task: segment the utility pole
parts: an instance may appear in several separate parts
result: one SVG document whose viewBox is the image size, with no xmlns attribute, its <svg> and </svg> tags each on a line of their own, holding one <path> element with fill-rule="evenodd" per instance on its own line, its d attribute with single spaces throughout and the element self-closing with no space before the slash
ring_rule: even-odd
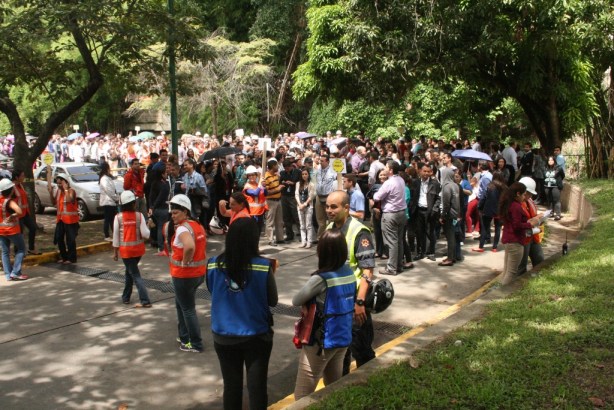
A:
<svg viewBox="0 0 614 410">
<path fill-rule="evenodd" d="M 168 10 L 170 18 L 170 22 L 168 34 L 169 73 L 170 97 L 170 105 L 172 154 L 178 156 L 177 104 L 176 97 L 176 75 L 175 52 L 175 33 L 174 26 L 175 22 L 174 17 L 174 0 L 168 0 Z"/>
</svg>

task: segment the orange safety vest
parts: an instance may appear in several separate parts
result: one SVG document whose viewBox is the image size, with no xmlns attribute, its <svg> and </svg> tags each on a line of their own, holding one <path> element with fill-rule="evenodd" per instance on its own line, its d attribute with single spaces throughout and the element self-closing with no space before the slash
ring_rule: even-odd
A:
<svg viewBox="0 0 614 410">
<path fill-rule="evenodd" d="M 171 239 L 171 250 L 169 253 L 169 263 L 171 276 L 177 278 L 190 278 L 203 276 L 206 271 L 206 237 L 204 228 L 197 221 L 187 220 L 176 227 L 176 229 L 181 226 L 185 227 L 193 237 L 195 244 L 195 249 L 193 259 L 188 265 L 182 265 L 183 255 L 183 249 L 174 245 L 176 233 Z M 163 232 L 165 240 L 165 248 L 167 243 L 166 239 L 168 235 L 168 221 L 163 228 Z"/>
<path fill-rule="evenodd" d="M 22 209 L 22 216 L 20 216 L 20 219 L 26 216 L 29 212 L 29 210 L 28 197 L 26 192 L 21 184 L 15 184 L 15 188 L 14 191 L 18 206 Z"/>
<path fill-rule="evenodd" d="M 236 212 L 231 211 L 231 215 L 232 213 L 230 220 L 229 225 L 233 223 L 236 219 L 241 218 L 250 218 L 251 216 L 249 212 L 249 209 L 245 208 L 244 208 L 238 212 L 234 213 Z"/>
<path fill-rule="evenodd" d="M 249 205 L 249 209 L 250 215 L 255 216 L 263 215 L 268 209 L 268 205 L 266 203 L 266 198 L 264 194 L 264 189 L 262 189 L 257 197 L 254 197 L 245 192 L 249 189 L 257 189 L 258 186 L 253 187 L 253 186 L 246 184 L 243 190 L 243 193 Z"/>
<path fill-rule="evenodd" d="M 535 217 L 537 214 L 537 208 L 535 204 L 532 199 L 528 199 L 522 203 L 522 208 L 525 214 L 529 219 Z M 538 244 L 542 241 L 544 234 L 544 225 L 539 225 L 540 232 L 531 236 L 533 237 L 527 237 L 524 243 L 525 245 L 530 242 L 530 238 L 532 238 L 533 242 Z"/>
<path fill-rule="evenodd" d="M 120 240 L 119 253 L 122 259 L 139 257 L 143 256 L 146 252 L 144 241 L 141 234 L 140 228 L 142 216 L 140 212 L 130 211 L 124 211 L 117 215 L 119 227 L 119 234 Z"/>
<path fill-rule="evenodd" d="M 57 213 L 56 222 L 61 221 L 66 224 L 72 224 L 79 223 L 78 205 L 75 194 L 75 199 L 71 202 L 67 202 L 67 196 L 64 191 L 59 190 L 56 199 L 56 203 Z"/>
<path fill-rule="evenodd" d="M 9 221 L 8 218 L 9 218 L 8 205 L 11 199 L 0 195 L 0 236 L 9 236 L 19 234 L 21 231 L 18 218 L 16 218 Z"/>
</svg>

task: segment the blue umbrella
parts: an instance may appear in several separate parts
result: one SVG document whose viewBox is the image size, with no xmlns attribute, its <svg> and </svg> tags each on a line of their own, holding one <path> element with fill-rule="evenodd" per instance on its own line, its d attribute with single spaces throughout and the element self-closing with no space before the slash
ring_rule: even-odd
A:
<svg viewBox="0 0 614 410">
<path fill-rule="evenodd" d="M 487 154 L 482 152 L 471 149 L 466 149 L 464 150 L 456 150 L 451 153 L 451 157 L 466 160 L 476 160 L 493 161 L 491 157 Z"/>
<path fill-rule="evenodd" d="M 70 141 L 74 140 L 82 136 L 82 134 L 78 132 L 76 132 L 71 134 L 66 138 Z"/>
</svg>

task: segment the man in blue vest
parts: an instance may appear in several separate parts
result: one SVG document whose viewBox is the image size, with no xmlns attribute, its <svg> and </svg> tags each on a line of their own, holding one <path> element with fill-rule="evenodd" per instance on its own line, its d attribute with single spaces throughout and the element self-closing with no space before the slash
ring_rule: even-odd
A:
<svg viewBox="0 0 614 410">
<path fill-rule="evenodd" d="M 340 229 L 345 236 L 348 249 L 348 264 L 356 276 L 357 282 L 357 295 L 354 310 L 354 323 L 352 331 L 352 344 L 348 350 L 344 361 L 343 374 L 348 374 L 353 355 L 358 368 L 375 357 L 375 353 L 371 345 L 374 337 L 373 325 L 370 313 L 366 310 L 364 305 L 369 286 L 368 282 L 372 277 L 375 266 L 375 251 L 370 230 L 364 225 L 349 215 L 350 205 L 350 199 L 347 193 L 343 191 L 332 191 L 326 199 L 326 213 L 330 222 L 326 229 Z"/>
</svg>

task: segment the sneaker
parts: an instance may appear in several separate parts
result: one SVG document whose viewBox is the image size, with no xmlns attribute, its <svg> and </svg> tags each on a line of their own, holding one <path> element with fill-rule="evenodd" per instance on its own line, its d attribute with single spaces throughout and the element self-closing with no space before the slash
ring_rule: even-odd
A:
<svg viewBox="0 0 614 410">
<path fill-rule="evenodd" d="M 491 252 L 495 253 L 499 251 L 498 250 L 497 248 L 493 248 L 492 247 Z"/>
<path fill-rule="evenodd" d="M 202 351 L 192 346 L 191 342 L 187 342 L 189 343 L 181 343 L 179 349 L 182 351 L 196 353 L 201 353 Z"/>
<path fill-rule="evenodd" d="M 105 236 L 104 241 L 111 242 L 114 240 L 110 237 L 106 237 Z"/>
<path fill-rule="evenodd" d="M 162 251 L 160 251 L 154 254 L 154 256 L 168 256 L 168 253 L 164 250 Z"/>
<path fill-rule="evenodd" d="M 11 275 L 10 278 L 10 280 L 15 281 L 20 281 L 27 280 L 29 277 L 26 275 L 23 274 L 18 276 Z"/>
<path fill-rule="evenodd" d="M 472 251 L 473 252 L 483 253 L 484 251 L 484 249 L 482 248 L 473 248 Z"/>
</svg>

